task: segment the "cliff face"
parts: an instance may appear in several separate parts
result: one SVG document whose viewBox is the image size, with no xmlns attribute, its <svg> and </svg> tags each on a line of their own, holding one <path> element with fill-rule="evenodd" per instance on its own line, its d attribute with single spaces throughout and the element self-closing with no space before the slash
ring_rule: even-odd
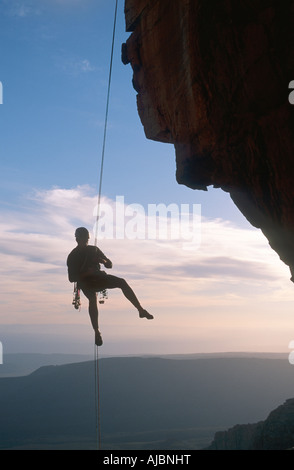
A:
<svg viewBox="0 0 294 470">
<path fill-rule="evenodd" d="M 224 432 L 220 432 L 216 433 L 214 440 L 208 450 L 285 450 L 294 448 L 294 399 L 290 399 L 269 414 L 268 418 L 264 422 L 260 422 L 255 424 L 241 425 L 236 426 Z"/>
<path fill-rule="evenodd" d="M 178 182 L 194 189 L 206 190 L 209 185 L 219 187 L 228 192 L 235 203 L 252 225 L 261 229 L 282 260 L 294 270 L 294 108 L 289 101 L 289 82 L 294 79 L 294 0 L 140 0 L 125 0 L 126 30 L 132 33 L 122 49 L 122 59 L 125 64 L 130 63 L 133 70 L 133 84 L 137 94 L 138 110 L 147 138 L 174 144 L 177 164 L 176 177 Z"/>
</svg>

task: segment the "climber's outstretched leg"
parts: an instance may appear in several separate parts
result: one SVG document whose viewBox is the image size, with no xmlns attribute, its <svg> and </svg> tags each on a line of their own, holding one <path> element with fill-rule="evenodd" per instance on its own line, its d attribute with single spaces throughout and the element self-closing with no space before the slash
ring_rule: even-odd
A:
<svg viewBox="0 0 294 470">
<path fill-rule="evenodd" d="M 150 314 L 142 307 L 133 290 L 124 279 L 112 275 L 108 275 L 104 273 L 103 277 L 99 275 L 87 280 L 88 285 L 87 287 L 83 286 L 82 291 L 89 301 L 89 308 L 88 308 L 92 326 L 95 332 L 95 344 L 100 347 L 103 343 L 98 324 L 98 315 L 97 292 L 108 289 L 120 288 L 125 296 L 139 312 L 139 317 L 148 319 L 149 320 L 153 319 L 153 315 Z"/>
<path fill-rule="evenodd" d="M 140 318 L 154 319 L 153 315 L 149 314 L 141 305 L 134 292 L 125 279 L 121 278 L 112 275 L 108 275 L 105 279 L 105 288 L 107 289 L 120 288 L 127 299 L 131 302 L 134 307 L 138 310 Z"/>
</svg>

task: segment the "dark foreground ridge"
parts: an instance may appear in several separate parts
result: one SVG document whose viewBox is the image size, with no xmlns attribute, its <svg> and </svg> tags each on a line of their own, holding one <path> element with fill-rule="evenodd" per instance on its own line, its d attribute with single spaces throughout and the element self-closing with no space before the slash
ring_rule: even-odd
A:
<svg viewBox="0 0 294 470">
<path fill-rule="evenodd" d="M 253 424 L 238 425 L 224 432 L 217 432 L 213 441 L 207 450 L 285 450 L 294 448 L 294 398 L 286 400 L 284 404 L 280 406 L 270 413 L 266 420 Z"/>
</svg>

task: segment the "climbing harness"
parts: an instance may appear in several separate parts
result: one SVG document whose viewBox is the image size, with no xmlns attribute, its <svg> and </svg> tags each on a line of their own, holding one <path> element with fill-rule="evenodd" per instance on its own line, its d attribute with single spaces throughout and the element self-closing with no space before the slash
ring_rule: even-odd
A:
<svg viewBox="0 0 294 470">
<path fill-rule="evenodd" d="M 107 289 L 105 289 L 99 292 L 99 302 L 100 304 L 104 304 L 105 300 L 108 299 L 108 294 Z"/>
<path fill-rule="evenodd" d="M 76 310 L 81 310 L 81 303 L 80 288 L 79 288 L 77 283 L 74 284 L 73 297 L 72 304 Z M 103 290 L 98 292 L 99 298 L 98 297 L 99 304 L 104 304 L 106 299 L 108 299 L 108 293 L 107 289 L 103 289 Z"/>
</svg>

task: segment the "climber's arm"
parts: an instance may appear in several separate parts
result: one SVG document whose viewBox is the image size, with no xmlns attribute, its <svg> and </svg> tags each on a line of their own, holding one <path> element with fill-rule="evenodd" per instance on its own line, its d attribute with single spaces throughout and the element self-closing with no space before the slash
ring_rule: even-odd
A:
<svg viewBox="0 0 294 470">
<path fill-rule="evenodd" d="M 98 248 L 97 249 L 97 254 L 98 262 L 102 264 L 107 268 L 112 268 L 112 264 L 111 260 L 107 258 L 105 254 Z"/>
</svg>

